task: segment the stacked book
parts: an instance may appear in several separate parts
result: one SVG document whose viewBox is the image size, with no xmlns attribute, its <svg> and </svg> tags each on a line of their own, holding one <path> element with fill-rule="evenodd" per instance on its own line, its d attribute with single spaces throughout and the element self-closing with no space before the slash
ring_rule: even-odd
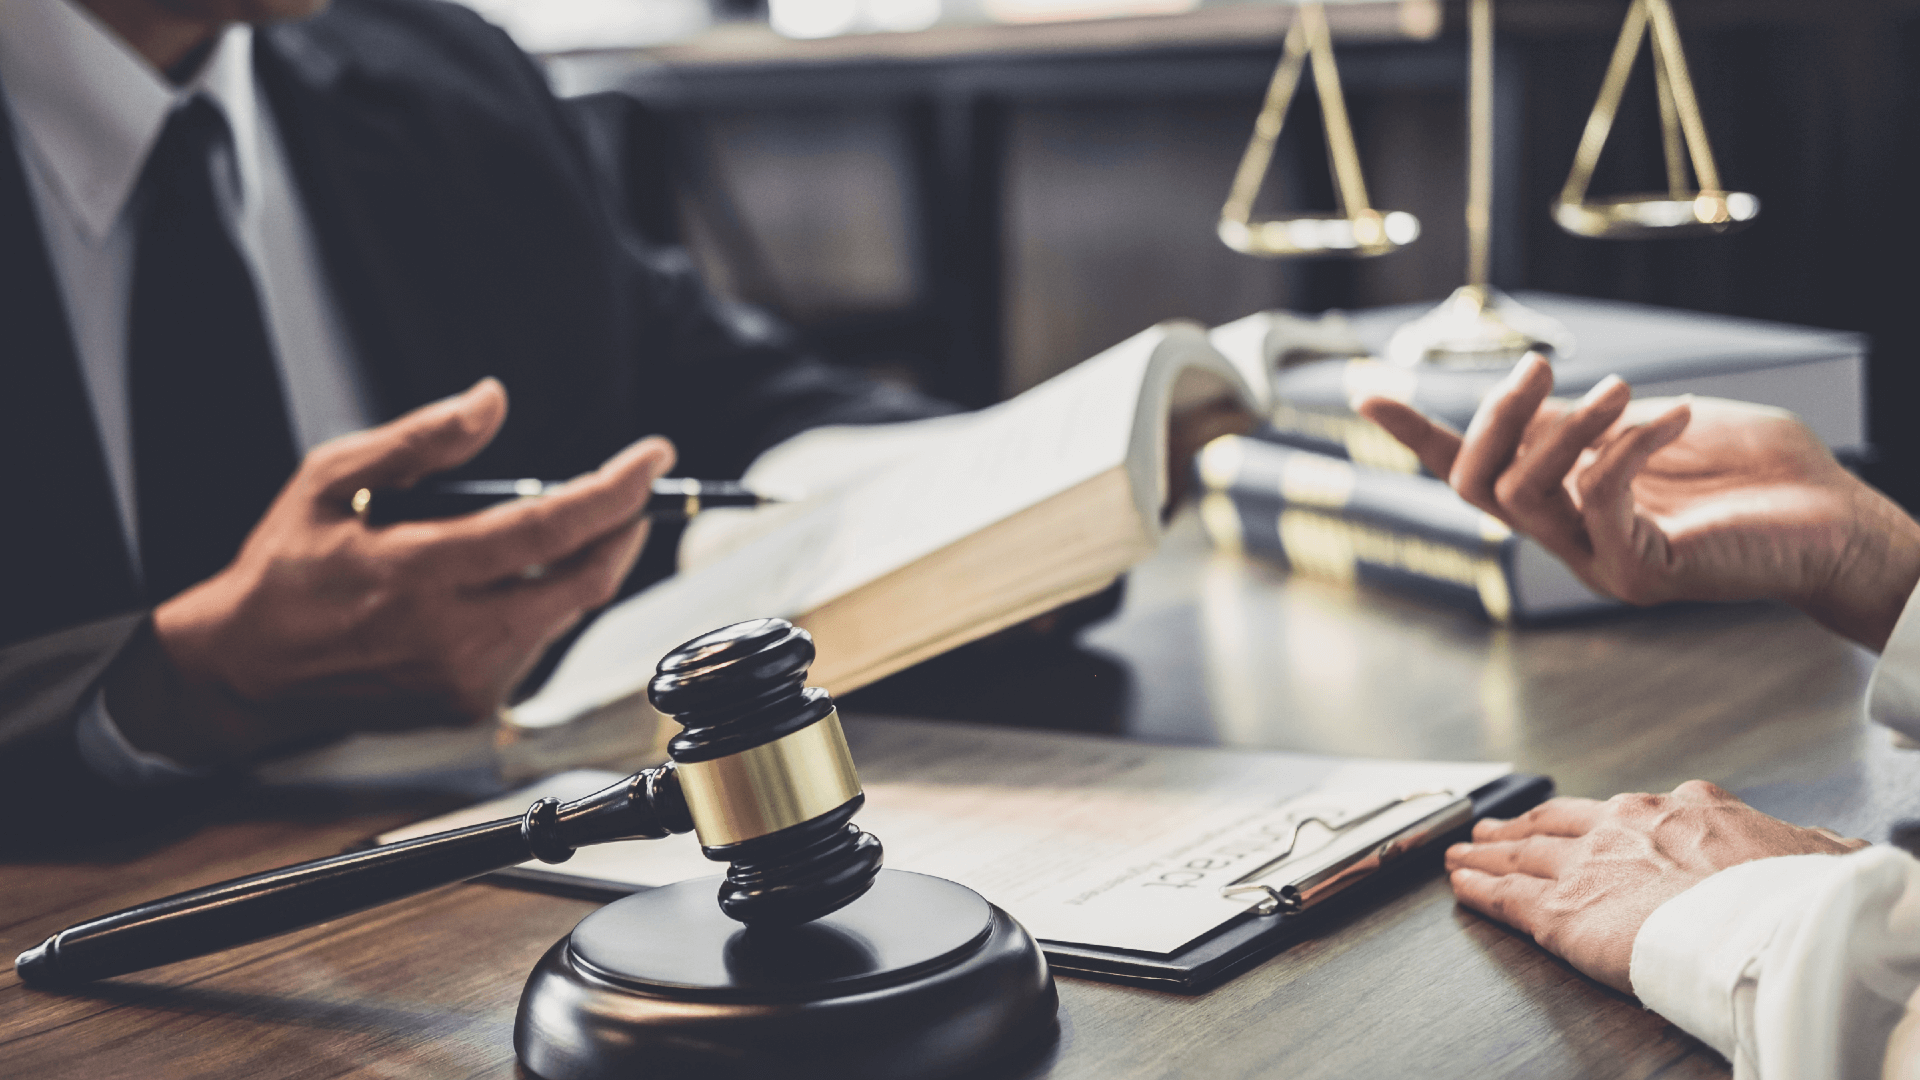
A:
<svg viewBox="0 0 1920 1080">
<path fill-rule="evenodd" d="M 1214 343 L 1224 351 L 1254 353 L 1274 376 L 1270 422 L 1251 436 L 1218 439 L 1201 454 L 1202 521 L 1217 545 L 1273 556 L 1301 574 L 1409 591 L 1476 610 L 1494 622 L 1528 622 L 1591 611 L 1614 603 L 1589 591 L 1558 558 L 1462 500 L 1441 481 L 1423 473 L 1412 453 L 1350 408 L 1369 394 L 1395 398 L 1463 431 L 1484 395 L 1506 374 L 1498 370 L 1400 367 L 1375 359 L 1394 328 L 1422 312 L 1421 304 L 1309 319 L 1277 312 L 1257 315 L 1215 330 Z M 1865 338 L 1859 334 L 1541 294 L 1519 294 L 1522 302 L 1565 323 L 1579 343 L 1577 353 L 1555 361 L 1556 394 L 1578 396 L 1611 373 L 1627 379 L 1639 397 L 1692 394 L 1742 400 L 1791 409 L 1843 459 L 1866 455 Z"/>
</svg>

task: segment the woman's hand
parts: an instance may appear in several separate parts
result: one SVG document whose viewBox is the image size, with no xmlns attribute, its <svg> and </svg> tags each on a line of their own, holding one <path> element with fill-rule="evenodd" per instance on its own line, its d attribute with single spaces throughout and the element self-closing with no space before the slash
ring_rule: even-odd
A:
<svg viewBox="0 0 1920 1080">
<path fill-rule="evenodd" d="M 1713 784 L 1698 780 L 1684 783 L 1668 795 L 1622 794 L 1604 802 L 1575 798 L 1555 798 L 1510 821 L 1482 820 L 1473 828 L 1473 842 L 1453 845 L 1445 855 L 1452 885 L 1460 903 L 1533 936 L 1538 943 L 1593 978 L 1629 994 L 1632 951 L 1639 929 L 1660 905 L 1722 869 L 1766 857 L 1801 854 L 1843 854 L 1867 846 L 1867 841 L 1843 839 L 1829 830 L 1800 828 L 1762 814 Z"/>
<path fill-rule="evenodd" d="M 1603 381 L 1578 402 L 1551 399 L 1552 368 L 1532 354 L 1483 403 L 1463 437 L 1396 401 L 1370 397 L 1357 410 L 1414 450 L 1429 471 L 1445 480 L 1467 500 L 1553 551 L 1592 588 L 1630 603 L 1777 598 L 1796 605 L 1832 629 L 1874 649 L 1882 648 L 1920 575 L 1920 527 L 1892 502 L 1845 470 L 1801 422 L 1782 410 L 1716 399 L 1631 399 L 1631 389 L 1616 377 Z"/>
</svg>

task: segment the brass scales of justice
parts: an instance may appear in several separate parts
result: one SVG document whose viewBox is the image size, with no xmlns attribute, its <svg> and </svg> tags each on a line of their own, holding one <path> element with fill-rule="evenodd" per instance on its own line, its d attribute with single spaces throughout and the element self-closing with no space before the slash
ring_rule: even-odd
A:
<svg viewBox="0 0 1920 1080">
<path fill-rule="evenodd" d="M 1597 239 L 1637 239 L 1715 235 L 1735 231 L 1758 216 L 1757 197 L 1723 188 L 1668 0 L 1632 0 L 1566 182 L 1552 205 L 1553 221 L 1570 234 Z M 1217 234 L 1230 249 L 1260 258 L 1373 257 L 1394 252 L 1419 237 L 1419 220 L 1405 211 L 1382 212 L 1371 207 L 1337 73 L 1323 2 L 1300 4 L 1220 218 Z M 1491 0 L 1469 0 L 1469 117 L 1467 201 L 1467 282 L 1433 310 L 1399 328 L 1388 342 L 1385 359 L 1399 364 L 1465 367 L 1510 366 L 1531 349 L 1569 357 L 1578 345 L 1558 321 L 1519 304 L 1490 285 L 1493 133 L 1493 33 Z M 1338 208 L 1334 214 L 1309 213 L 1254 220 L 1254 204 L 1268 174 L 1284 118 L 1310 61 L 1320 102 Z M 1650 38 L 1668 191 L 1589 200 L 1589 184 L 1618 112 L 1642 40 Z M 1688 190 L 1688 165 L 1698 186 Z"/>
</svg>

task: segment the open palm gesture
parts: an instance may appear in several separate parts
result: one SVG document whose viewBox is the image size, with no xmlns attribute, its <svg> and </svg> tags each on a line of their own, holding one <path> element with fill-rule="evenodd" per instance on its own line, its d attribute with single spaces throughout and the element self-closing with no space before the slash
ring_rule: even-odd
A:
<svg viewBox="0 0 1920 1080">
<path fill-rule="evenodd" d="M 1717 399 L 1632 399 L 1630 388 L 1616 377 L 1603 381 L 1578 402 L 1553 399 L 1551 367 L 1534 354 L 1486 398 L 1463 437 L 1396 401 L 1371 397 L 1358 410 L 1414 450 L 1428 470 L 1477 506 L 1549 548 L 1593 589 L 1637 605 L 1679 599 L 1718 600 L 1776 598 L 1795 604 L 1837 631 L 1877 649 L 1884 643 L 1920 575 L 1920 526 L 1885 497 L 1847 472 L 1801 422 L 1783 410 Z"/>
</svg>

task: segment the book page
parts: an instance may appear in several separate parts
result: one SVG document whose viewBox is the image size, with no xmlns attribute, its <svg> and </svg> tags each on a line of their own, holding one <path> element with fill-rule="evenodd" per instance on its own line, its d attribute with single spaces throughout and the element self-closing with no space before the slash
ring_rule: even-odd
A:
<svg viewBox="0 0 1920 1080">
<path fill-rule="evenodd" d="M 1141 333 L 1009 401 L 984 410 L 919 451 L 885 467 L 835 501 L 841 508 L 835 546 L 795 613 L 809 610 L 1125 462 L 1148 365 L 1166 331 L 1157 327 Z"/>
<path fill-rule="evenodd" d="M 935 875 L 966 884 L 1009 912 L 1039 939 L 1168 954 L 1247 912 L 1252 899 L 1224 900 L 1218 890 L 1266 864 L 1292 840 L 1296 818 L 1311 811 L 1339 825 L 1402 795 L 1440 790 L 1463 794 L 1511 772 L 1507 764 L 1381 761 L 1250 751 L 1164 747 L 1094 737 L 939 723 L 849 717 L 846 728 L 868 801 L 854 821 L 881 839 L 889 867 Z M 654 886 L 725 871 L 704 859 L 690 837 L 587 848 L 559 867 L 529 862 L 530 869 L 639 886 Z M 539 795 L 576 797 L 618 779 L 614 774 L 574 773 L 570 792 L 535 790 L 381 838 L 388 840 L 519 813 Z M 1390 830 L 1435 808 L 1432 801 L 1366 821 L 1367 835 Z M 1312 825 L 1302 828 L 1292 859 L 1303 859 L 1336 842 L 1335 835 Z M 1284 863 L 1266 880 L 1284 880 Z M 1359 828 L 1341 842 L 1361 841 Z"/>
<path fill-rule="evenodd" d="M 1209 341 L 1216 350 L 1232 364 L 1249 386 L 1258 388 L 1261 398 L 1258 403 L 1264 413 L 1271 390 L 1271 373 L 1267 357 L 1268 338 L 1272 321 L 1270 313 L 1260 312 L 1215 327 L 1208 332 Z"/>
<path fill-rule="evenodd" d="M 540 693 L 512 709 L 513 722 L 525 727 L 549 727 L 641 691 L 662 655 L 694 636 L 742 619 L 771 616 L 796 617 L 1126 461 L 1146 372 L 1165 331 L 1156 326 L 1007 402 L 929 429 L 926 437 L 903 441 L 906 451 L 869 465 L 869 476 L 849 482 L 858 470 L 847 465 L 830 470 L 829 491 L 793 505 L 751 512 L 781 514 L 779 526 L 739 543 L 693 573 L 679 574 L 606 611 L 572 647 Z"/>
<path fill-rule="evenodd" d="M 885 424 L 828 426 L 806 430 L 763 452 L 742 475 L 742 483 L 754 490 L 786 501 L 747 511 L 730 510 L 703 513 L 688 523 L 678 550 L 678 572 L 687 574 L 701 569 L 752 541 L 790 523 L 813 507 L 871 478 L 879 469 L 961 437 L 958 430 L 978 421 L 979 413 L 965 413 L 928 419 Z"/>
</svg>

